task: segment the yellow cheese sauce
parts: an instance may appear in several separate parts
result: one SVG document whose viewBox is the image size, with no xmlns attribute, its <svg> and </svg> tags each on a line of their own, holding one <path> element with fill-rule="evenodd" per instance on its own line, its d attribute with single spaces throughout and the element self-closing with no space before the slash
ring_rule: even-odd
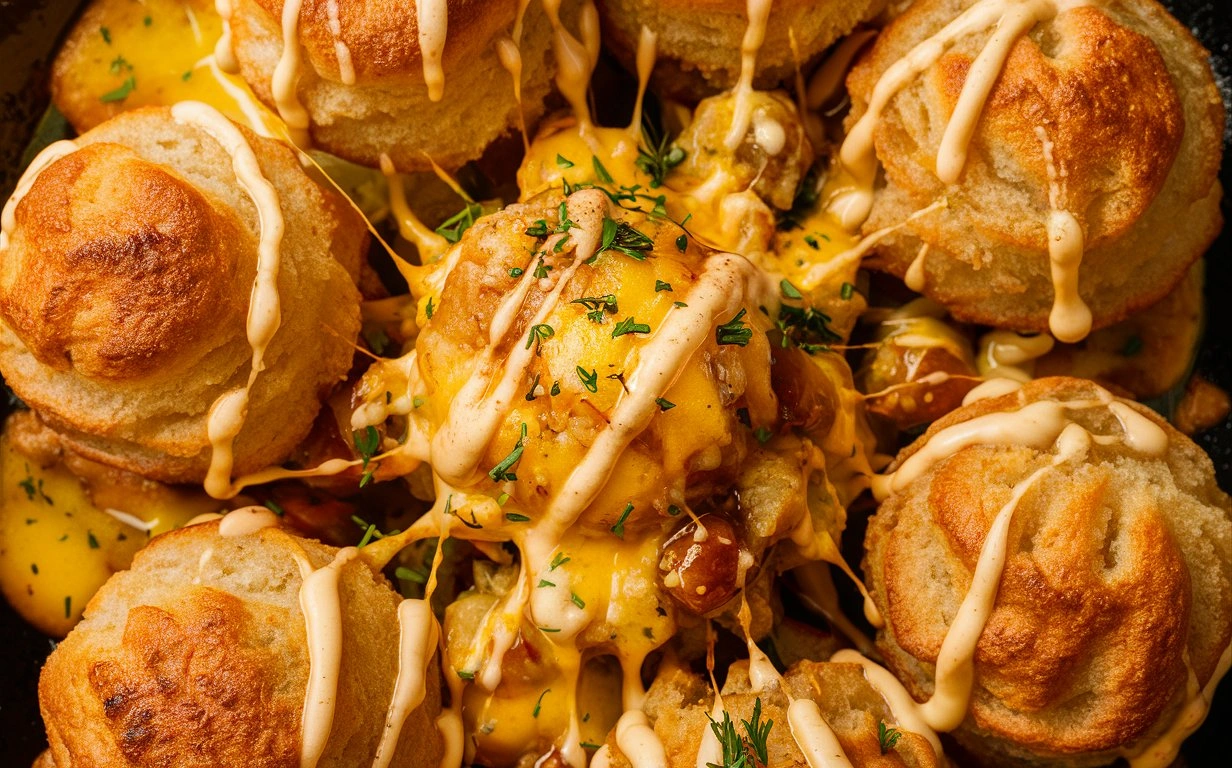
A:
<svg viewBox="0 0 1232 768">
<path fill-rule="evenodd" d="M 101 20 L 96 34 L 86 35 L 71 52 L 64 89 L 96 97 L 110 115 L 144 106 L 162 106 L 188 100 L 206 102 L 234 120 L 266 135 L 281 135 L 276 118 L 256 100 L 246 83 L 240 77 L 222 72 L 213 58 L 215 44 L 222 32 L 222 22 L 210 0 L 145 0 L 141 2 L 110 2 L 101 6 Z"/>
<path fill-rule="evenodd" d="M 190 503 L 183 495 L 172 492 L 146 494 L 128 509 L 97 506 L 81 481 L 61 465 L 43 467 L 14 448 L 10 437 L 0 437 L 0 590 L 21 615 L 45 633 L 62 638 L 76 624 L 90 598 L 113 573 L 126 569 L 135 553 L 153 536 L 182 524 L 200 512 L 215 508 L 210 502 Z M 138 497 L 132 493 L 107 495 L 110 504 L 120 504 Z"/>
</svg>

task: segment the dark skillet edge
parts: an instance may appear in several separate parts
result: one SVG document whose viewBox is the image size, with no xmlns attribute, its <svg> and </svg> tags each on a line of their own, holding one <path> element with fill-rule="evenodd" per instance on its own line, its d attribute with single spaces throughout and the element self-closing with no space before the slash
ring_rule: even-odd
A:
<svg viewBox="0 0 1232 768">
<path fill-rule="evenodd" d="M 60 39 L 84 3 L 77 0 L 0 0 L 0 149 L 0 199 L 6 199 L 24 166 L 23 155 L 49 104 L 48 82 L 52 58 Z M 46 745 L 36 694 L 39 669 L 55 643 L 24 622 L 5 601 L 0 600 L 0 639 L 5 657 L 0 666 L 0 766 L 17 768 L 30 765 Z M 1225 134 L 1225 157 L 1220 177 L 1226 193 L 1221 206 L 1227 226 L 1208 252 L 1205 294 L 1207 298 L 1205 332 L 1194 371 L 1226 390 L 1232 390 L 1232 303 L 1226 299 L 1232 295 L 1232 122 Z M 1164 0 L 1166 4 L 1212 52 L 1216 76 L 1228 104 L 1232 105 L 1232 18 L 1222 0 Z M 1192 768 L 1226 764 L 1223 728 L 1232 723 L 1232 683 L 1219 688 L 1205 726 L 1185 743 L 1182 752 L 1184 763 Z M 1194 438 L 1212 456 L 1221 487 L 1232 492 L 1232 419 Z M 0 419 L 11 410 L 5 398 L 0 401 Z"/>
</svg>

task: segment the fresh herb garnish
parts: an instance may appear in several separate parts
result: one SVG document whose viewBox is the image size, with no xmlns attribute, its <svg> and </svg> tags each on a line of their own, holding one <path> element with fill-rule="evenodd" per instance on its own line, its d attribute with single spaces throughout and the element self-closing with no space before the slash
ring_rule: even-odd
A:
<svg viewBox="0 0 1232 768">
<path fill-rule="evenodd" d="M 571 602 L 576 605 L 580 609 L 584 609 L 586 604 L 582 598 L 575 593 L 571 592 Z"/>
<path fill-rule="evenodd" d="M 616 338 L 628 334 L 645 334 L 650 333 L 651 329 L 648 324 L 636 322 L 635 318 L 631 316 L 619 322 L 612 331 L 611 337 Z"/>
<path fill-rule="evenodd" d="M 603 323 L 605 312 L 615 314 L 618 310 L 616 295 L 608 294 L 600 297 L 584 297 L 571 301 L 572 304 L 580 304 L 588 310 L 587 317 L 590 321 L 599 324 Z"/>
<path fill-rule="evenodd" d="M 553 588 L 557 586 L 554 582 L 549 581 L 545 579 L 541 579 L 538 584 L 536 588 L 542 588 L 549 587 Z"/>
<path fill-rule="evenodd" d="M 633 502 L 628 502 L 615 524 L 610 528 L 611 532 L 620 538 L 624 539 L 624 524 L 634 508 Z"/>
<path fill-rule="evenodd" d="M 878 738 L 881 755 L 884 755 L 895 748 L 901 736 L 901 732 L 896 729 L 888 727 L 883 720 L 878 722 Z"/>
<path fill-rule="evenodd" d="M 433 299 L 433 297 L 429 296 L 425 306 L 425 314 L 426 318 L 430 320 L 433 317 L 435 310 Z"/>
<path fill-rule="evenodd" d="M 590 393 L 597 393 L 597 384 L 598 378 L 597 371 L 593 368 L 589 373 L 580 365 L 575 369 L 584 386 Z"/>
<path fill-rule="evenodd" d="M 669 136 L 664 132 L 661 136 L 657 129 L 648 122 L 644 122 L 642 128 L 642 142 L 639 146 L 636 164 L 638 168 L 651 177 L 650 188 L 661 188 L 669 172 L 682 163 L 686 156 L 685 150 L 672 144 Z"/>
<path fill-rule="evenodd" d="M 653 249 L 654 243 L 650 237 L 623 221 L 618 222 L 610 217 L 604 218 L 600 247 L 597 253 L 612 250 L 617 251 L 638 261 L 646 260 L 646 251 Z"/>
<path fill-rule="evenodd" d="M 549 229 L 546 220 L 540 219 L 535 221 L 533 225 L 529 227 L 525 230 L 525 234 L 538 238 L 539 237 L 546 237 L 549 233 Z"/>
<path fill-rule="evenodd" d="M 855 286 L 849 282 L 844 282 L 840 289 L 840 296 L 842 300 L 847 301 L 852 299 L 855 291 Z"/>
<path fill-rule="evenodd" d="M 554 330 L 552 326 L 547 324 L 536 324 L 531 327 L 527 340 L 525 348 L 530 349 L 533 345 L 537 347 L 545 340 L 554 336 Z"/>
<path fill-rule="evenodd" d="M 546 694 L 550 692 L 551 688 L 543 690 L 539 696 L 533 709 L 532 714 L 534 718 L 538 717 L 540 713 L 541 705 L 543 699 Z"/>
<path fill-rule="evenodd" d="M 110 103 L 122 101 L 128 97 L 136 88 L 136 83 L 135 76 L 130 75 L 119 87 L 100 96 L 99 101 L 105 103 Z"/>
<path fill-rule="evenodd" d="M 713 733 L 719 741 L 722 749 L 722 764 L 707 763 L 710 768 L 765 768 L 768 764 L 768 735 L 773 724 L 772 720 L 761 721 L 762 708 L 760 698 L 756 698 L 752 718 L 740 721 L 745 733 L 744 737 L 739 733 L 728 712 L 724 711 L 721 721 L 716 721 L 707 713 Z"/>
<path fill-rule="evenodd" d="M 660 397 L 661 398 L 656 398 L 655 402 L 659 407 L 661 411 L 667 411 L 677 406 L 664 398 Z"/>
<path fill-rule="evenodd" d="M 549 567 L 549 571 L 553 571 L 557 568 L 571 561 L 571 558 L 558 552 L 554 557 Z"/>
<path fill-rule="evenodd" d="M 790 299 L 802 299 L 802 295 L 799 290 L 786 279 L 782 279 L 780 282 L 780 289 L 783 297 Z"/>
<path fill-rule="evenodd" d="M 592 165 L 597 179 L 602 183 L 609 184 L 613 184 L 614 180 L 597 156 L 592 156 Z"/>
<path fill-rule="evenodd" d="M 556 157 L 556 164 L 562 169 L 566 169 L 574 167 L 574 163 L 562 155 L 558 153 Z"/>
<path fill-rule="evenodd" d="M 404 566 L 398 566 L 395 570 L 395 577 L 403 581 L 407 581 L 418 584 L 426 584 L 427 580 L 427 574 L 419 570 L 408 568 Z"/>
<path fill-rule="evenodd" d="M 369 426 L 360 431 L 353 431 L 353 442 L 362 464 L 361 468 L 363 472 L 360 482 L 360 487 L 366 486 L 372 479 L 376 466 L 371 464 L 373 457 L 377 454 L 380 444 L 380 436 L 376 426 Z"/>
<path fill-rule="evenodd" d="M 515 473 L 509 471 L 522 457 L 527 436 L 527 425 L 523 421 L 520 428 L 520 436 L 515 446 L 508 455 L 488 472 L 489 477 L 495 482 L 516 481 L 517 477 Z"/>
<path fill-rule="evenodd" d="M 776 325 L 782 335 L 780 346 L 787 348 L 794 344 L 810 354 L 826 348 L 827 344 L 840 341 L 841 337 L 829 327 L 830 317 L 812 306 L 801 307 L 785 303 L 781 305 Z"/>
<path fill-rule="evenodd" d="M 524 514 L 510 512 L 505 514 L 505 518 L 510 522 L 528 522 L 532 519 Z"/>
<path fill-rule="evenodd" d="M 452 244 L 458 242 L 467 229 L 471 227 L 479 217 L 484 216 L 484 207 L 478 203 L 468 202 L 463 209 L 449 218 L 436 228 L 435 232 Z"/>
<path fill-rule="evenodd" d="M 655 287 L 655 292 L 667 291 L 668 292 L 673 292 L 672 284 L 661 280 L 656 280 Z"/>
<path fill-rule="evenodd" d="M 719 345 L 731 345 L 746 346 L 752 337 L 753 330 L 744 323 L 743 319 L 746 314 L 746 310 L 742 308 L 732 320 L 716 327 L 716 340 Z"/>
</svg>

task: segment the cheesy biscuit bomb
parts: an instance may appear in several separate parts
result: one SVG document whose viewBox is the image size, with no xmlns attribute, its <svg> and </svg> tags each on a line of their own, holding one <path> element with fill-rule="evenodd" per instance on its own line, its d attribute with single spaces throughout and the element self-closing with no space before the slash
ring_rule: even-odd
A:
<svg viewBox="0 0 1232 768">
<path fill-rule="evenodd" d="M 371 0 L 339 3 L 332 0 L 219 0 L 225 30 L 216 52 L 221 67 L 240 73 L 260 99 L 282 116 L 296 145 L 315 147 L 369 167 L 379 167 L 382 153 L 400 170 L 430 170 L 432 161 L 451 169 L 479 157 L 487 146 L 504 134 L 533 125 L 541 114 L 557 69 L 554 44 L 567 48 L 561 55 L 572 63 L 591 62 L 598 56 L 598 29 L 593 7 L 585 15 L 585 44 L 573 37 L 579 4 L 571 0 L 526 3 L 515 0 Z"/>
<path fill-rule="evenodd" d="M 1201 725 L 1216 686 L 1232 662 L 1232 500 L 1216 484 L 1212 463 L 1199 447 L 1146 407 L 1116 397 L 1090 381 L 1060 377 L 1034 380 L 1018 389 L 1005 379 L 987 383 L 974 401 L 937 421 L 876 480 L 873 490 L 884 499 L 868 527 L 864 567 L 871 594 L 885 622 L 876 639 L 886 663 L 920 702 L 919 715 L 937 731 L 953 731 L 956 741 L 986 764 L 1014 766 L 1098 766 L 1126 757 L 1134 768 L 1164 768 L 1176 757 L 1182 740 Z"/>
<path fill-rule="evenodd" d="M 136 555 L 131 569 L 114 575 L 89 603 L 83 621 L 51 654 L 40 675 L 39 699 L 50 746 L 37 765 L 46 768 L 128 768 L 138 766 L 281 768 L 416 768 L 440 765 L 446 745 L 434 722 L 440 711 L 434 622 L 423 600 L 402 601 L 355 547 L 338 549 L 291 534 L 279 526 L 279 518 L 264 507 L 248 507 L 158 536 Z"/>
<path fill-rule="evenodd" d="M 91 459 L 165 482 L 203 482 L 213 495 L 230 496 L 232 475 L 253 472 L 283 461 L 307 434 L 326 394 L 348 372 L 359 327 L 359 292 L 355 285 L 367 240 L 364 224 L 340 198 L 308 178 L 291 150 L 279 142 L 260 138 L 200 102 L 183 102 L 172 108 L 146 108 L 124 113 L 73 140 L 54 143 L 34 161 L 4 209 L 0 256 L 0 371 L 8 385 L 59 435 L 66 448 Z"/>
<path fill-rule="evenodd" d="M 822 556 L 841 533 L 845 513 L 827 477 L 825 444 L 834 434 L 842 360 L 835 354 L 813 358 L 773 334 L 761 307 L 777 310 L 779 287 L 743 257 L 710 250 L 668 219 L 615 205 L 611 190 L 588 187 L 565 196 L 553 191 L 478 220 L 444 259 L 439 292 L 426 298 L 432 308 L 412 356 L 376 364 L 364 377 L 355 429 L 376 425 L 388 452 L 405 451 L 427 459 L 435 475 L 434 511 L 403 534 L 368 545 L 376 552 L 416 536 L 448 535 L 476 542 L 493 561 L 477 565 L 476 586 L 448 608 L 445 623 L 448 668 L 455 677 L 477 763 L 506 766 L 557 751 L 573 766 L 585 760 L 583 743 L 598 746 L 619 717 L 640 718 L 642 661 L 686 624 L 737 612 L 749 585 L 769 579 L 776 566 Z M 771 613 L 765 588 L 750 596 L 752 635 L 767 631 Z M 841 437 L 833 455 L 849 459 L 854 443 Z"/>
</svg>

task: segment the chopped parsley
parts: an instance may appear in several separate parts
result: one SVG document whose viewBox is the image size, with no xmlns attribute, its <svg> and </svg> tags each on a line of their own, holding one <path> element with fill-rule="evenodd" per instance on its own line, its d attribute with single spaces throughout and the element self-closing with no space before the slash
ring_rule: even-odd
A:
<svg viewBox="0 0 1232 768">
<path fill-rule="evenodd" d="M 572 304 L 580 304 L 588 310 L 587 317 L 592 323 L 602 324 L 605 313 L 615 313 L 619 310 L 616 296 L 611 294 L 597 297 L 584 297 L 571 301 Z"/>
<path fill-rule="evenodd" d="M 580 365 L 575 369 L 584 386 L 590 393 L 597 393 L 597 385 L 598 377 L 596 369 L 592 369 L 588 372 Z"/>
<path fill-rule="evenodd" d="M 881 755 L 884 755 L 895 748 L 901 736 L 901 732 L 896 729 L 888 727 L 883 720 L 878 722 L 878 738 Z"/>
<path fill-rule="evenodd" d="M 546 220 L 540 219 L 535 221 L 533 225 L 529 227 L 525 230 L 525 234 L 534 237 L 546 237 L 549 233 L 549 229 Z"/>
<path fill-rule="evenodd" d="M 131 75 L 125 79 L 121 85 L 113 90 L 106 93 L 99 97 L 100 102 L 107 103 L 119 102 L 125 100 L 136 88 L 136 83 L 135 76 Z"/>
<path fill-rule="evenodd" d="M 562 155 L 558 153 L 556 157 L 556 163 L 559 168 L 564 169 L 572 168 L 575 164 L 571 161 Z"/>
<path fill-rule="evenodd" d="M 783 297 L 790 299 L 801 299 L 802 295 L 798 289 L 786 279 L 780 280 L 780 289 Z"/>
<path fill-rule="evenodd" d="M 557 568 L 571 561 L 571 558 L 558 552 L 554 557 L 553 560 L 549 566 L 549 571 L 553 571 Z"/>
<path fill-rule="evenodd" d="M 631 316 L 619 322 L 613 330 L 611 336 L 613 339 L 628 334 L 645 334 L 650 333 L 651 328 L 648 324 L 636 322 L 635 318 Z"/>
<path fill-rule="evenodd" d="M 852 299 L 855 291 L 855 286 L 849 282 L 844 282 L 840 289 L 840 296 L 842 300 L 847 301 Z"/>
<path fill-rule="evenodd" d="M 530 349 L 533 345 L 537 347 L 544 341 L 554 336 L 554 330 L 552 326 L 547 324 L 536 324 L 531 327 L 525 347 L 526 349 Z"/>
<path fill-rule="evenodd" d="M 670 401 L 669 401 L 664 398 L 660 397 L 656 398 L 655 402 L 659 407 L 661 411 L 667 411 L 677 406 Z"/>
<path fill-rule="evenodd" d="M 673 292 L 672 284 L 661 280 L 656 280 L 655 287 L 655 292 L 663 292 L 661 291 Z"/>
<path fill-rule="evenodd" d="M 746 310 L 742 308 L 732 320 L 717 327 L 716 332 L 716 340 L 719 345 L 731 345 L 746 346 L 752 337 L 753 330 L 744 323 L 743 319 L 746 314 Z"/>
<path fill-rule="evenodd" d="M 489 477 L 495 482 L 516 481 L 517 477 L 515 473 L 509 471 L 522 457 L 527 436 L 527 425 L 523 421 L 520 428 L 520 436 L 515 446 L 508 455 L 488 472 Z"/>
<path fill-rule="evenodd" d="M 615 523 L 610 529 L 613 534 L 622 539 L 624 538 L 624 526 L 627 519 L 635 507 L 632 502 L 628 502 L 626 506 Z"/>
<path fill-rule="evenodd" d="M 553 582 L 549 581 L 546 579 L 541 579 L 538 584 L 536 588 L 554 587 L 558 586 Z"/>
<path fill-rule="evenodd" d="M 592 156 L 592 165 L 596 178 L 602 183 L 609 184 L 613 184 L 614 180 L 597 156 Z"/>
<path fill-rule="evenodd" d="M 430 295 L 425 306 L 425 314 L 426 318 L 430 320 L 433 317 L 435 310 L 433 299 Z"/>
<path fill-rule="evenodd" d="M 643 140 L 638 149 L 637 167 L 651 178 L 649 186 L 655 190 L 663 185 L 667 175 L 685 160 L 686 154 L 684 150 L 672 144 L 669 136 L 665 133 L 660 135 L 657 129 L 648 123 L 643 123 Z"/>
<path fill-rule="evenodd" d="M 363 472 L 360 482 L 360 487 L 366 486 L 372 479 L 376 466 L 372 465 L 372 460 L 379 450 L 380 442 L 380 436 L 376 426 L 369 426 L 364 429 L 352 433 L 354 445 L 362 463 L 361 467 Z"/>
<path fill-rule="evenodd" d="M 435 232 L 452 244 L 458 242 L 467 229 L 471 227 L 479 217 L 485 214 L 483 206 L 477 203 L 468 202 L 463 209 L 449 218 L 436 228 Z"/>
<path fill-rule="evenodd" d="M 510 522 L 528 522 L 532 519 L 528 516 L 523 514 L 510 512 L 505 514 L 505 518 Z"/>
<path fill-rule="evenodd" d="M 536 718 L 540 715 L 541 705 L 544 696 L 552 690 L 550 688 L 544 690 L 539 696 L 533 709 L 532 714 L 533 717 Z"/>
<path fill-rule="evenodd" d="M 584 609 L 586 604 L 582 598 L 575 593 L 571 593 L 571 602 L 575 605 L 580 609 Z"/>
<path fill-rule="evenodd" d="M 645 260 L 647 253 L 655 245 L 652 239 L 626 222 L 618 222 L 610 217 L 605 215 L 600 246 L 598 254 L 612 249 L 638 261 Z"/>
</svg>

